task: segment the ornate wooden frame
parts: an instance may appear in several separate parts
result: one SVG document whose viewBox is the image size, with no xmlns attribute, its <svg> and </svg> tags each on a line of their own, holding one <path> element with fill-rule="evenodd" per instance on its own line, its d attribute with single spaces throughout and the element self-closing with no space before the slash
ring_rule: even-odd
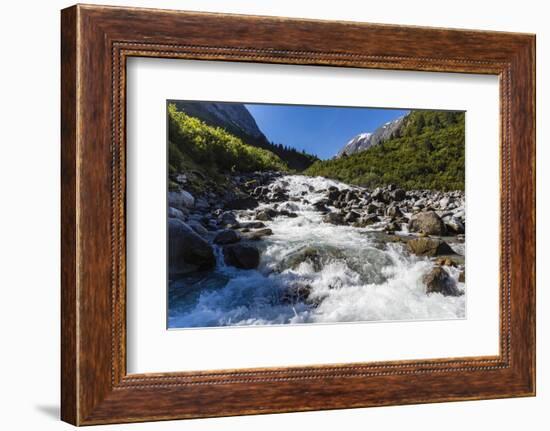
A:
<svg viewBox="0 0 550 431">
<path fill-rule="evenodd" d="M 355 23 L 79 5 L 62 10 L 61 44 L 62 48 L 62 374 L 61 419 L 76 425 L 375 406 L 535 395 L 535 35 Z M 501 202 L 500 355 L 493 357 L 463 357 L 432 360 L 345 364 L 320 366 L 128 375 L 125 364 L 125 67 L 128 56 L 136 56 L 408 70 L 492 74 L 500 76 L 501 136 Z"/>
</svg>

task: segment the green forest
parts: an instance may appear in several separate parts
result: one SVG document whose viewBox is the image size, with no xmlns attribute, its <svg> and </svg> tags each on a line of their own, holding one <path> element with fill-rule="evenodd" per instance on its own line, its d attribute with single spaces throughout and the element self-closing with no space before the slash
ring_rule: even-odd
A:
<svg viewBox="0 0 550 431">
<path fill-rule="evenodd" d="M 427 111 L 422 110 L 409 113 L 404 123 L 388 140 L 361 152 L 336 159 L 316 161 L 303 173 L 313 176 L 321 176 L 338 180 L 351 184 L 359 185 L 370 188 L 392 184 L 408 189 L 464 190 L 465 170 L 465 112 Z"/>
<path fill-rule="evenodd" d="M 242 140 L 221 128 L 210 126 L 198 119 L 177 110 L 175 104 L 169 104 L 168 108 L 169 136 L 169 168 L 171 173 L 184 171 L 189 162 L 199 165 L 205 169 L 220 173 L 239 172 L 247 172 L 261 170 L 267 170 L 288 171 L 288 166 L 281 158 L 270 151 L 245 144 Z"/>
</svg>

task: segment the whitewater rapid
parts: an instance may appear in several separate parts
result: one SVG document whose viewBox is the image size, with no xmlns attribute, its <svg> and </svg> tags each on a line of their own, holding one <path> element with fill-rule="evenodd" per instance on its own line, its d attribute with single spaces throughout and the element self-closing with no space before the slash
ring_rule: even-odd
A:
<svg viewBox="0 0 550 431">
<path fill-rule="evenodd" d="M 217 261 L 215 270 L 170 281 L 169 291 L 168 328 L 178 328 L 242 325 L 325 323 L 369 321 L 432 320 L 465 318 L 466 296 L 444 296 L 438 293 L 427 295 L 421 277 L 435 265 L 430 259 L 411 255 L 400 242 L 389 242 L 377 224 L 364 228 L 334 225 L 322 222 L 322 213 L 315 210 L 312 204 L 321 199 L 329 185 L 348 190 L 349 185 L 319 177 L 315 178 L 293 175 L 275 180 L 289 191 L 289 200 L 279 203 L 278 210 L 286 209 L 297 214 L 295 218 L 280 216 L 264 223 L 274 234 L 253 243 L 262 252 L 259 268 L 252 270 L 244 270 L 225 265 L 220 249 L 215 246 Z M 324 251 L 323 265 L 319 266 L 307 260 L 293 267 L 280 266 L 286 260 L 305 247 Z M 292 303 L 281 301 L 281 296 L 288 285 L 307 285 L 310 290 L 308 301 Z M 458 282 L 459 269 L 447 268 L 461 290 L 465 289 L 464 283 Z M 239 221 L 251 221 L 251 213 L 242 210 L 237 213 Z M 463 244 L 451 244 L 456 253 L 463 254 Z"/>
</svg>

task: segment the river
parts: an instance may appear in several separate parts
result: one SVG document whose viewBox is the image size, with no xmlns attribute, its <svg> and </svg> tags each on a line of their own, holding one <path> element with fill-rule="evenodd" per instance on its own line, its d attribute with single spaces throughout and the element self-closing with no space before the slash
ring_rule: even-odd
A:
<svg viewBox="0 0 550 431">
<path fill-rule="evenodd" d="M 298 175 L 289 175 L 278 178 L 279 185 L 287 190 L 289 199 L 278 203 L 278 208 L 294 212 L 297 216 L 292 218 L 281 216 L 264 222 L 273 234 L 253 243 L 261 252 L 261 260 L 258 269 L 245 270 L 226 265 L 219 247 L 215 245 L 216 265 L 215 270 L 186 276 L 169 282 L 168 328 L 181 328 L 244 325 L 305 324 L 347 322 L 452 319 L 465 318 L 465 296 L 444 296 L 440 294 L 427 294 L 421 277 L 434 266 L 433 259 L 411 255 L 403 243 L 391 241 L 378 224 L 362 228 L 336 225 L 323 222 L 323 215 L 312 204 L 321 199 L 328 187 L 351 188 L 345 184 L 319 177 L 314 178 Z M 448 266 L 448 271 L 460 290 L 465 291 L 464 283 L 458 282 L 460 270 Z M 464 243 L 450 242 L 451 248 L 460 255 L 464 255 Z M 236 211 L 238 221 L 249 221 L 251 216 L 249 211 Z M 400 234 L 407 234 L 407 224 L 402 224 Z M 273 205 L 264 203 L 258 209 Z"/>
</svg>

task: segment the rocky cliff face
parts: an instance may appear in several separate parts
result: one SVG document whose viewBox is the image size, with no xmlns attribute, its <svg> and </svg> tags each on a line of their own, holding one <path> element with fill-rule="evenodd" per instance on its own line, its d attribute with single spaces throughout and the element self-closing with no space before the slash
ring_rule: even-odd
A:
<svg viewBox="0 0 550 431">
<path fill-rule="evenodd" d="M 378 144 L 388 139 L 400 129 L 404 123 L 406 116 L 402 116 L 392 121 L 386 123 L 378 128 L 372 133 L 361 133 L 350 140 L 338 153 L 336 157 L 338 158 L 347 155 L 358 153 Z"/>
<path fill-rule="evenodd" d="M 175 103 L 178 110 L 186 112 L 187 114 L 201 119 L 209 124 L 223 128 L 231 133 L 256 139 L 266 139 L 252 116 L 243 104 L 235 103 L 203 102 L 198 103 L 196 102 L 176 101 Z"/>
</svg>

